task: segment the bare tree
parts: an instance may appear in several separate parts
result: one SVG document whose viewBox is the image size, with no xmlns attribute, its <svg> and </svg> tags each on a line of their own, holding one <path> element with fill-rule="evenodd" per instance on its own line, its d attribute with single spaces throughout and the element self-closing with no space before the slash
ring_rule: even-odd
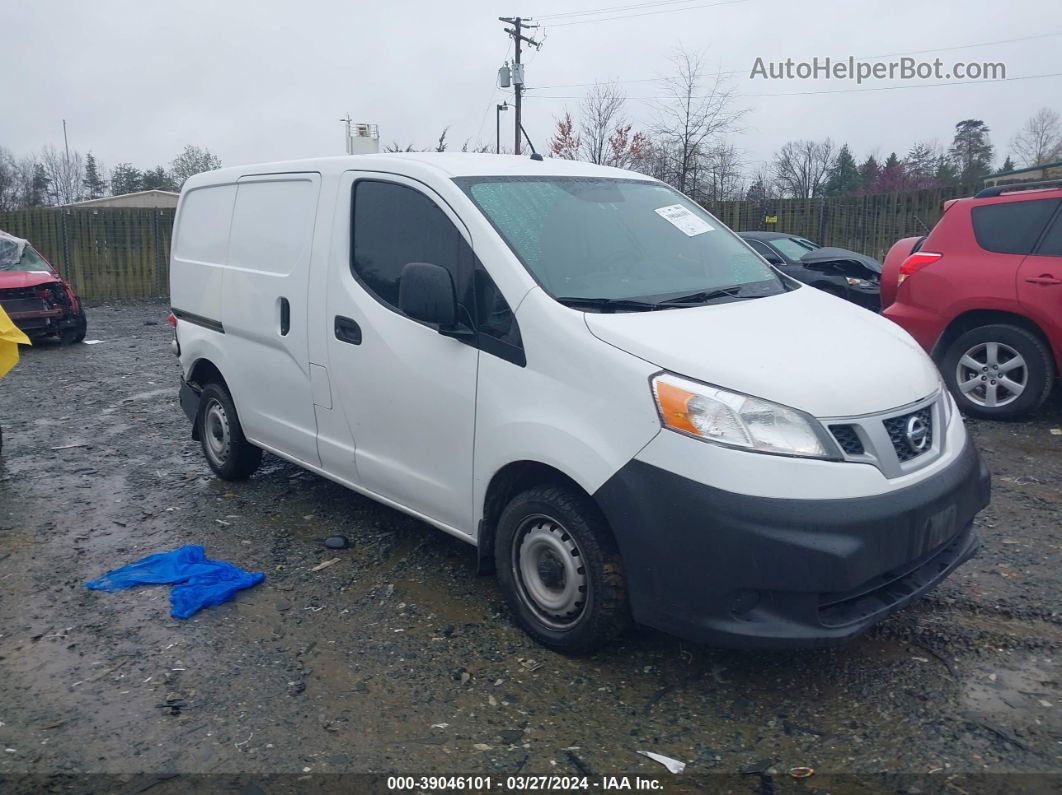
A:
<svg viewBox="0 0 1062 795">
<path fill-rule="evenodd" d="M 750 201 L 763 201 L 781 198 L 781 191 L 779 187 L 772 168 L 769 164 L 764 163 L 752 174 L 750 183 L 743 198 Z"/>
<path fill-rule="evenodd" d="M 658 145 L 669 160 L 670 182 L 682 192 L 687 192 L 692 175 L 698 168 L 698 162 L 718 140 L 729 133 L 735 132 L 746 110 L 735 107 L 735 92 L 719 74 L 712 76 L 706 74 L 701 56 L 679 48 L 672 59 L 675 74 L 662 80 L 665 97 L 657 106 L 657 121 L 654 131 Z"/>
<path fill-rule="evenodd" d="M 1034 166 L 1062 159 L 1062 119 L 1057 112 L 1045 107 L 1028 119 L 1011 141 L 1011 148 L 1025 166 Z"/>
<path fill-rule="evenodd" d="M 773 157 L 772 168 L 776 180 L 784 193 L 795 198 L 809 198 L 820 194 L 834 158 L 834 143 L 828 138 L 820 142 L 805 140 L 787 142 Z"/>
<path fill-rule="evenodd" d="M 580 104 L 580 121 L 579 144 L 580 158 L 595 164 L 606 164 L 609 154 L 609 139 L 617 129 L 627 124 L 623 114 L 623 108 L 626 98 L 623 92 L 614 84 L 596 84 L 586 95 Z"/>
<path fill-rule="evenodd" d="M 434 148 L 434 152 L 446 152 L 448 145 L 446 141 L 446 137 L 449 129 L 449 125 L 443 129 Z"/>
<path fill-rule="evenodd" d="M 722 201 L 739 198 L 744 193 L 743 164 L 740 153 L 731 142 L 721 142 L 708 148 L 704 155 L 698 159 L 690 195 L 699 201 Z"/>
<path fill-rule="evenodd" d="M 83 196 L 83 165 L 81 155 L 76 151 L 69 155 L 49 144 L 41 150 L 41 159 L 49 184 L 50 195 L 53 204 L 64 205 L 79 201 Z"/>
<path fill-rule="evenodd" d="M 11 210 L 22 206 L 20 202 L 20 184 L 18 166 L 12 153 L 0 145 L 0 210 Z"/>
</svg>

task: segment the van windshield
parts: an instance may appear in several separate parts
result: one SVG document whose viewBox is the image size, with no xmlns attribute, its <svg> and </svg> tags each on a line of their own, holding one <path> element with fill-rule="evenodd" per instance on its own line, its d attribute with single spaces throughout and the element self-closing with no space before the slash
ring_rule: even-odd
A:
<svg viewBox="0 0 1062 795">
<path fill-rule="evenodd" d="M 788 289 L 776 272 L 719 221 L 683 195 L 660 183 L 631 178 L 501 177 L 468 177 L 455 180 L 484 214 L 539 284 L 558 301 L 579 307 L 609 311 L 634 311 L 756 298 L 780 293 Z"/>
</svg>

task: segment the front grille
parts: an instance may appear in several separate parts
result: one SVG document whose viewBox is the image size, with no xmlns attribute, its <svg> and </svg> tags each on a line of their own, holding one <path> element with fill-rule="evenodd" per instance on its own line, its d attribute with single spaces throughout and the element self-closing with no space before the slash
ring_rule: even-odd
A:
<svg viewBox="0 0 1062 795">
<path fill-rule="evenodd" d="M 865 451 L 863 443 L 858 434 L 854 426 L 850 424 L 844 424 L 840 425 L 831 425 L 830 429 L 833 435 L 845 454 L 850 455 L 862 455 Z"/>
<path fill-rule="evenodd" d="M 933 441 L 933 430 L 932 413 L 929 406 L 907 415 L 887 419 L 883 421 L 899 461 L 904 462 L 917 457 L 931 450 Z M 919 421 L 912 429 L 910 424 L 913 419 Z M 909 434 L 910 428 L 915 432 Z"/>
<path fill-rule="evenodd" d="M 40 298 L 0 298 L 0 303 L 8 315 L 14 315 L 29 312 L 38 312 L 46 310 L 50 308 L 45 301 Z"/>
<path fill-rule="evenodd" d="M 27 288 L 16 288 L 0 289 L 0 301 L 7 301 L 11 299 L 28 298 L 39 298 L 38 292 L 38 288 L 32 287 Z"/>
</svg>

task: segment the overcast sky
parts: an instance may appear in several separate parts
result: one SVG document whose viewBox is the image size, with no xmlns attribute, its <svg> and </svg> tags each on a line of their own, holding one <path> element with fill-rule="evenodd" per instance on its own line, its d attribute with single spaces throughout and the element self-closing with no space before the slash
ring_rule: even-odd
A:
<svg viewBox="0 0 1062 795">
<path fill-rule="evenodd" d="M 108 168 L 123 160 L 142 168 L 168 163 L 187 142 L 207 147 L 231 164 L 343 153 L 341 115 L 379 124 L 383 141 L 427 147 L 447 125 L 454 149 L 466 139 L 493 144 L 495 104 L 510 96 L 493 86 L 508 43 L 497 15 L 541 16 L 544 47 L 526 56 L 528 86 L 549 86 L 619 80 L 628 94 L 627 114 L 637 128 L 653 122 L 652 98 L 661 92 L 652 79 L 668 73 L 670 53 L 679 45 L 701 52 L 712 69 L 739 70 L 732 78 L 741 106 L 749 108 L 742 133 L 733 138 L 753 169 L 788 139 L 829 137 L 850 144 L 857 157 L 906 151 L 917 140 L 936 139 L 947 145 L 958 120 L 973 117 L 987 121 L 1000 163 L 1021 121 L 1046 104 L 1062 112 L 1062 76 L 995 83 L 789 96 L 762 95 L 857 88 L 847 81 L 750 81 L 748 74 L 757 56 L 769 60 L 861 57 L 921 51 L 915 58 L 1005 62 L 1009 78 L 1062 72 L 1062 21 L 1057 0 L 1010 0 L 1006 2 L 899 0 L 747 0 L 709 7 L 720 0 L 661 3 L 641 0 L 520 0 L 511 4 L 470 0 L 365 2 L 361 0 L 202 0 L 60 2 L 56 0 L 0 0 L 4 54 L 0 80 L 0 144 L 21 156 L 48 144 L 62 146 L 62 118 L 67 120 L 71 149 L 93 152 Z M 545 148 L 556 117 L 585 87 L 532 90 L 525 104 L 525 126 L 538 148 Z M 637 5 L 584 17 L 547 15 Z M 503 140 L 511 143 L 512 113 L 503 115 Z M 887 80 L 863 84 L 864 89 L 900 84 Z M 1019 38 L 1025 40 L 956 49 L 961 46 Z"/>
</svg>

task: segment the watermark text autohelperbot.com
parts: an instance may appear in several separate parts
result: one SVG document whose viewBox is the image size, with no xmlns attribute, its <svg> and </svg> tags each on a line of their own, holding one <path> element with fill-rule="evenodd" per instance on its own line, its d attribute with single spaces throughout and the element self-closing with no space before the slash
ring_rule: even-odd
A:
<svg viewBox="0 0 1062 795">
<path fill-rule="evenodd" d="M 750 73 L 750 79 L 778 80 L 815 80 L 828 79 L 860 83 L 873 80 L 998 80 L 1006 79 L 1006 65 L 1001 62 L 960 62 L 946 63 L 939 58 L 931 60 L 918 60 L 907 56 L 889 61 L 866 61 L 850 57 L 835 59 L 828 57 L 799 61 L 790 58 L 780 61 L 767 60 L 757 56 Z"/>
</svg>

